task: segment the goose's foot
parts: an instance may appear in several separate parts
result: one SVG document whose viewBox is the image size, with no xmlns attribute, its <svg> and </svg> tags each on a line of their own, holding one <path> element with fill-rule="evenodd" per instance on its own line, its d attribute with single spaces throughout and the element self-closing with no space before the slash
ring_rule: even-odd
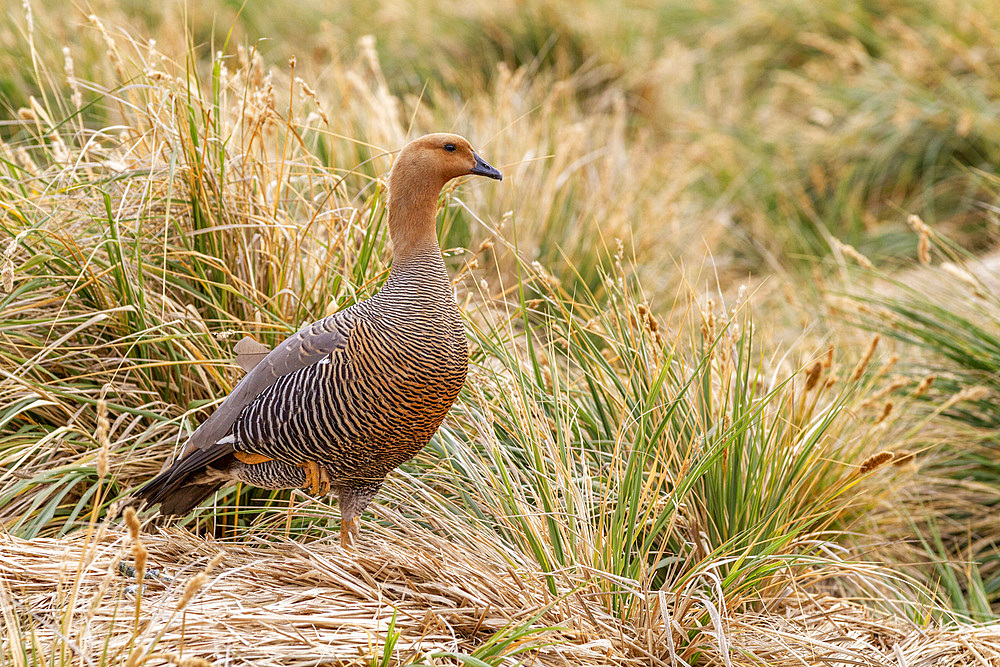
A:
<svg viewBox="0 0 1000 667">
<path fill-rule="evenodd" d="M 360 516 L 355 516 L 349 519 L 341 519 L 341 544 L 343 549 L 348 550 L 352 550 L 356 541 L 360 526 Z"/>
<path fill-rule="evenodd" d="M 304 488 L 314 495 L 325 495 L 329 493 L 331 485 L 329 476 L 325 468 L 316 461 L 308 461 L 297 466 L 304 470 L 306 479 L 305 480 Z"/>
</svg>

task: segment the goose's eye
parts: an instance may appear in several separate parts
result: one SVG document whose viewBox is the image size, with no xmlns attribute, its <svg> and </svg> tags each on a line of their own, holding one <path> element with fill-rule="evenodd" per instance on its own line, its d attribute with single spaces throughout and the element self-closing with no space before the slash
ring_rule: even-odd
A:
<svg viewBox="0 0 1000 667">
<path fill-rule="evenodd" d="M 453 152 L 456 150 L 456 146 L 451 143 L 447 143 L 449 144 L 445 144 L 444 149 L 449 152 Z"/>
</svg>

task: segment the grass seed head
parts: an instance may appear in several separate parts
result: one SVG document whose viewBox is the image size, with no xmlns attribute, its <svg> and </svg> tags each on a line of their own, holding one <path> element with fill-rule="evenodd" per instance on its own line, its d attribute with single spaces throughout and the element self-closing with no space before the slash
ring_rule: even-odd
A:
<svg viewBox="0 0 1000 667">
<path fill-rule="evenodd" d="M 140 535 L 140 524 L 134 507 L 130 506 L 125 508 L 124 513 L 125 522 L 132 540 L 138 540 Z"/>
<path fill-rule="evenodd" d="M 849 378 L 849 382 L 855 382 L 863 376 L 869 365 L 880 340 L 880 335 L 875 335 L 871 340 L 867 349 L 864 355 L 857 365 Z"/>
<path fill-rule="evenodd" d="M 864 404 L 866 407 L 874 404 L 879 400 L 895 392 L 910 383 L 910 380 L 904 377 L 897 377 L 891 381 L 888 385 L 884 387 L 871 396 Z"/>
<path fill-rule="evenodd" d="M 22 7 L 24 11 L 26 24 L 30 35 L 34 33 L 34 16 L 30 0 L 22 0 Z"/>
<path fill-rule="evenodd" d="M 118 52 L 117 45 L 107 30 L 104 23 L 100 18 L 93 14 L 89 14 L 88 19 L 100 32 L 106 48 L 106 54 L 115 67 L 118 76 L 120 80 L 124 81 L 128 78 L 123 68 L 123 64 L 120 56 Z"/>
<path fill-rule="evenodd" d="M 72 58 L 70 49 L 67 47 L 63 47 L 62 51 L 64 58 L 64 71 L 67 83 L 71 90 L 71 101 L 74 107 L 78 109 L 83 106 L 83 99 L 80 87 L 75 75 L 74 63 Z"/>
<path fill-rule="evenodd" d="M 218 551 L 212 558 L 206 567 L 204 571 L 207 575 L 219 565 L 226 555 L 226 551 Z"/>
<path fill-rule="evenodd" d="M 893 459 L 893 453 L 889 451 L 885 450 L 871 456 L 863 462 L 859 468 L 859 474 L 864 475 L 870 473 L 888 463 Z"/>
<path fill-rule="evenodd" d="M 126 523 L 130 536 L 133 541 L 132 553 L 134 557 L 137 582 L 141 585 L 144 575 L 148 552 L 141 539 L 140 523 L 134 508 L 130 506 L 125 509 L 124 515 Z"/>
<path fill-rule="evenodd" d="M 985 386 L 974 386 L 963 389 L 954 396 L 955 403 L 967 401 L 979 401 L 984 400 L 990 396 L 991 390 Z"/>
<path fill-rule="evenodd" d="M 492 237 L 486 237 L 480 244 L 476 251 L 476 255 L 483 253 L 485 251 L 494 247 L 494 242 Z"/>
<path fill-rule="evenodd" d="M 928 266 L 931 262 L 929 237 L 925 235 L 920 235 L 918 243 L 918 258 L 921 263 Z"/>
<path fill-rule="evenodd" d="M 108 458 L 109 448 L 106 446 L 102 446 L 98 451 L 96 459 L 96 472 L 99 479 L 103 479 L 107 476 L 108 470 Z"/>
<path fill-rule="evenodd" d="M 191 600 L 205 584 L 208 580 L 208 576 L 204 571 L 191 578 L 187 583 L 184 591 L 177 607 L 178 611 L 183 610 Z"/>
<path fill-rule="evenodd" d="M 913 397 L 916 398 L 923 396 L 930 388 L 937 377 L 933 374 L 929 374 L 922 379 L 913 393 Z"/>
<path fill-rule="evenodd" d="M 3 262 L 2 270 L 0 268 L 0 283 L 2 283 L 3 289 L 7 294 L 13 292 L 14 286 L 14 279 L 15 275 L 13 263 L 8 259 Z"/>
<path fill-rule="evenodd" d="M 898 362 L 900 358 L 898 354 L 893 353 L 889 358 L 882 366 L 878 371 L 878 375 L 882 376 L 888 373 Z"/>
<path fill-rule="evenodd" d="M 919 237 L 918 244 L 918 258 L 921 264 L 928 265 L 931 263 L 930 249 L 930 242 L 932 231 L 917 215 L 911 215 L 906 219 L 909 225 Z"/>
<path fill-rule="evenodd" d="M 968 271 L 950 262 L 942 262 L 939 267 L 944 271 L 977 291 L 981 289 L 981 283 Z"/>
<path fill-rule="evenodd" d="M 808 369 L 806 378 L 805 391 L 808 392 L 815 388 L 818 383 L 824 368 L 823 361 L 816 361 Z"/>
<path fill-rule="evenodd" d="M 136 582 L 141 585 L 145 577 L 146 565 L 148 557 L 148 551 L 141 540 L 136 540 L 133 545 L 132 552 L 134 560 L 134 565 L 136 573 Z"/>
<path fill-rule="evenodd" d="M 647 304 L 639 304 L 637 308 L 639 315 L 643 318 L 643 322 L 646 329 L 657 343 L 662 346 L 663 342 L 663 338 L 660 332 L 660 325 Z"/>
<path fill-rule="evenodd" d="M 870 270 L 874 270 L 874 265 L 868 258 L 855 248 L 836 239 L 833 240 L 836 246 L 843 255 L 849 257 L 866 269 Z"/>
<path fill-rule="evenodd" d="M 107 416 L 107 403 L 103 396 L 98 400 L 97 407 L 97 417 L 96 438 L 100 446 L 97 456 L 97 471 L 98 477 L 102 479 L 106 476 L 108 469 L 108 455 L 110 448 L 110 441 L 109 436 L 110 426 L 110 422 Z"/>
<path fill-rule="evenodd" d="M 884 405 L 880 414 L 880 415 L 876 421 L 876 424 L 880 424 L 888 418 L 892 412 L 894 407 L 892 401 L 887 401 Z"/>
<path fill-rule="evenodd" d="M 314 89 L 310 87 L 308 83 L 300 77 L 296 77 L 295 80 L 299 85 L 304 94 L 312 100 L 316 107 L 318 113 L 325 126 L 329 128 L 330 124 L 329 118 L 326 113 L 324 106 L 319 99 Z"/>
</svg>

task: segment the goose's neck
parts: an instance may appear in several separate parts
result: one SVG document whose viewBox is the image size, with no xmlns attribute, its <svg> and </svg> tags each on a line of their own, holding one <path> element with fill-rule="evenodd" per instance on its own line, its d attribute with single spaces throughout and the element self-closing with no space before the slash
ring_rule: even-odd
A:
<svg viewBox="0 0 1000 667">
<path fill-rule="evenodd" d="M 435 264 L 442 263 L 440 247 L 437 240 L 436 225 L 437 202 L 440 191 L 444 184 L 431 183 L 409 172 L 402 171 L 393 174 L 390 180 L 388 211 L 388 227 L 392 244 L 393 260 L 393 271 L 428 262 Z"/>
</svg>

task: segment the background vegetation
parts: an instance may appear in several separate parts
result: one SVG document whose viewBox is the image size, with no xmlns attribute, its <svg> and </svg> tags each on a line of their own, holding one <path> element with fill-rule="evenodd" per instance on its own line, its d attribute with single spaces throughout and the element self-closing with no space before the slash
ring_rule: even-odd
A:
<svg viewBox="0 0 1000 667">
<path fill-rule="evenodd" d="M 9 2 L 0 45 L 0 664 L 196 664 L 233 659 L 270 664 L 838 664 L 983 664 L 1000 659 L 1000 530 L 994 516 L 1000 496 L 1000 284 L 997 280 L 1000 7 L 984 0 L 876 3 L 798 0 L 634 3 L 494 0 L 372 3 L 138 3 L 122 0 L 58 6 Z M 440 235 L 466 317 L 474 364 L 459 403 L 429 447 L 394 475 L 366 518 L 356 555 L 335 547 L 339 514 L 323 499 L 234 487 L 175 525 L 151 517 L 114 518 L 119 501 L 173 457 L 191 431 L 239 379 L 231 344 L 247 333 L 272 345 L 303 323 L 372 295 L 388 272 L 384 175 L 406 139 L 440 129 L 462 132 L 506 175 L 503 183 L 458 182 L 441 197 Z"/>
</svg>

